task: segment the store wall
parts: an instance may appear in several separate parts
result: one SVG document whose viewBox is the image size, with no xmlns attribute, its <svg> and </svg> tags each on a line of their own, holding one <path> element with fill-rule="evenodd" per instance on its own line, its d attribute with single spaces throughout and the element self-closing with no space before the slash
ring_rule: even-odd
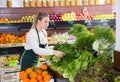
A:
<svg viewBox="0 0 120 82">
<path fill-rule="evenodd" d="M 115 50 L 120 51 L 120 0 L 117 0 L 116 7 L 116 11 L 117 15 L 116 20 L 116 46 Z"/>
</svg>

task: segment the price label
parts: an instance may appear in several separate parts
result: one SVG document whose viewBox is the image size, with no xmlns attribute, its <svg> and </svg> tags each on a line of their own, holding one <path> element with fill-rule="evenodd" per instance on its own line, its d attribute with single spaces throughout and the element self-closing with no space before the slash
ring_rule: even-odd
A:
<svg viewBox="0 0 120 82">
<path fill-rule="evenodd" d="M 85 24 L 88 26 L 92 26 L 92 20 L 85 20 Z"/>
</svg>

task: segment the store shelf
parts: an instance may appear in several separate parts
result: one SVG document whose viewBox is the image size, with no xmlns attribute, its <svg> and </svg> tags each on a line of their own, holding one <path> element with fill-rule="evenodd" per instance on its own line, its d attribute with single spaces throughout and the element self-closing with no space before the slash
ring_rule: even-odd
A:
<svg viewBox="0 0 120 82">
<path fill-rule="evenodd" d="M 24 43 L 17 43 L 13 44 L 0 44 L 0 48 L 5 48 L 18 47 L 22 47 L 26 44 Z"/>
<path fill-rule="evenodd" d="M 4 47 L 0 48 L 0 56 L 6 55 L 10 54 L 8 55 L 13 54 L 22 54 L 24 50 L 24 47 L 22 46 L 18 46 L 14 47 Z"/>
<path fill-rule="evenodd" d="M 99 20 L 86 20 L 72 21 L 60 21 L 50 22 L 48 29 L 49 28 L 63 28 L 72 27 L 73 25 L 77 23 L 82 24 L 83 24 L 89 27 L 90 26 L 94 26 L 98 25 L 105 26 L 115 26 L 115 19 L 103 19 Z M 29 22 L 27 23 L 12 23 L 4 24 L 0 24 L 0 31 L 4 31 L 7 30 L 5 31 L 12 30 L 19 30 L 17 31 L 24 30 L 29 30 L 32 24 L 33 23 Z"/>
<path fill-rule="evenodd" d="M 98 25 L 103 26 L 111 26 L 115 27 L 116 26 L 116 22 L 115 24 L 116 20 L 114 19 L 103 19 L 99 20 L 85 20 L 85 26 L 86 24 L 89 28 L 89 26 L 94 26 Z"/>
<path fill-rule="evenodd" d="M 18 66 L 1 66 L 1 71 L 5 73 L 10 73 L 19 72 L 20 70 L 20 65 L 16 65 Z"/>
<path fill-rule="evenodd" d="M 115 27 L 116 23 L 115 25 L 116 20 L 114 19 L 101 19 L 99 20 L 86 20 L 72 21 L 66 21 L 54 22 L 54 26 L 57 28 L 62 28 L 62 27 L 66 28 L 67 27 L 71 27 L 75 24 L 77 23 L 86 25 L 88 27 L 93 27 L 97 25 L 104 26 L 111 26 Z"/>
<path fill-rule="evenodd" d="M 0 28 L 1 32 L 3 30 L 18 30 L 19 26 L 18 24 L 13 24 L 7 23 L 9 24 L 6 23 L 4 24 L 0 24 Z"/>
<path fill-rule="evenodd" d="M 29 29 L 31 27 L 32 23 L 28 22 L 29 23 L 4 23 L 0 24 L 0 31 L 4 31 L 7 30 L 5 31 L 14 30 L 22 30 Z"/>
<path fill-rule="evenodd" d="M 108 5 L 94 5 L 78 6 L 72 6 L 56 7 L 35 7 L 31 8 L 31 7 L 26 8 L 20 7 L 15 8 L 17 7 L 11 8 L 0 8 L 0 18 L 7 18 L 12 20 L 16 20 L 19 19 L 24 16 L 29 16 L 35 14 L 36 14 L 41 11 L 44 12 L 46 12 L 50 14 L 65 13 L 75 12 L 76 13 L 81 13 L 81 11 L 82 11 L 84 7 L 88 7 L 87 8 L 89 12 L 89 14 L 95 15 L 102 14 L 111 14 L 113 13 L 113 9 L 114 5 L 110 4 Z M 57 33 L 62 32 L 60 33 L 67 31 L 66 28 L 69 29 L 70 26 L 71 28 L 73 24 L 77 23 L 81 23 L 91 27 L 95 25 L 96 24 L 94 20 L 92 21 L 87 22 L 85 21 L 86 22 L 79 20 L 81 21 L 71 21 L 67 22 L 69 21 L 57 22 L 58 21 L 54 22 L 51 22 L 48 29 L 47 28 L 48 34 L 49 37 L 52 33 L 54 33 L 53 31 L 56 31 L 56 30 L 54 30 L 54 28 L 58 28 L 60 29 L 59 31 L 57 30 L 57 32 Z M 0 24 L 0 33 L 9 33 L 19 35 L 21 36 L 23 33 L 24 32 L 29 30 L 31 26 L 32 23 L 15 23 L 17 24 L 11 23 L 13 24 Z M 114 25 L 111 23 L 109 24 L 107 24 L 111 26 L 111 24 Z M 106 25 L 106 23 L 103 24 Z M 97 25 L 99 25 L 98 23 Z M 33 11 L 30 11 L 31 10 Z"/>
<path fill-rule="evenodd" d="M 71 27 L 75 24 L 78 23 L 85 24 L 85 20 L 82 20 L 78 21 L 60 21 L 52 22 L 54 26 L 54 27 L 59 28 L 64 28 Z"/>
<path fill-rule="evenodd" d="M 14 55 L 16 52 L 16 54 L 20 54 L 23 53 L 24 49 L 24 47 L 25 43 L 21 43 L 17 44 L 1 44 L 0 47 L 0 56 Z M 49 44 L 48 46 L 51 48 L 56 44 Z"/>
</svg>

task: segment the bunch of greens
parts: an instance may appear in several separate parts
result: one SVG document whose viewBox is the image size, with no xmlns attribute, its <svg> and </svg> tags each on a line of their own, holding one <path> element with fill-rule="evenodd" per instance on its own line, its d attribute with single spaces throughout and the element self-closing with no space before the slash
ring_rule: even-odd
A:
<svg viewBox="0 0 120 82">
<path fill-rule="evenodd" d="M 75 44 L 79 50 L 80 49 L 82 51 L 86 50 L 87 51 L 91 51 L 89 52 L 94 53 L 94 50 L 92 49 L 92 45 L 95 40 L 96 39 L 94 35 L 88 31 L 86 26 L 81 24 L 74 24 L 72 28 L 68 31 L 68 34 L 72 35 L 76 37 L 77 37 Z"/>
<path fill-rule="evenodd" d="M 75 45 L 78 46 L 76 47 L 82 51 L 86 50 L 87 51 L 92 52 L 90 53 L 94 53 L 94 51 L 92 47 L 92 45 L 95 40 L 95 38 L 93 34 L 91 34 L 87 33 L 85 36 L 83 35 L 76 39 Z"/>
<path fill-rule="evenodd" d="M 77 48 L 75 45 L 71 44 L 68 44 L 67 42 L 63 44 L 59 44 L 59 43 L 54 46 L 54 50 L 58 50 L 64 52 L 65 54 L 63 58 L 61 58 L 61 59 L 56 56 L 46 56 L 48 61 L 50 62 L 50 67 L 56 71 L 61 75 L 68 79 L 72 82 L 74 82 L 74 78 L 76 74 L 77 71 L 75 71 L 80 69 L 76 67 L 79 66 L 79 61 L 77 60 L 80 56 L 80 52 L 81 53 Z M 73 71 L 73 73 L 70 72 Z M 72 63 L 73 62 L 75 63 Z M 73 64 L 75 65 L 72 65 Z"/>
<path fill-rule="evenodd" d="M 85 25 L 81 24 L 74 24 L 72 28 L 68 31 L 68 34 L 72 35 L 76 37 L 80 37 L 86 35 L 86 34 L 88 31 L 87 32 L 87 27 Z"/>
<path fill-rule="evenodd" d="M 74 61 L 75 58 L 76 60 L 79 56 L 80 50 L 79 52 L 75 45 L 71 44 L 69 44 L 66 42 L 63 44 L 59 44 L 59 43 L 54 46 L 54 50 L 58 50 L 64 52 L 64 54 L 65 54 L 63 58 L 61 58 L 61 59 L 56 56 L 51 57 L 53 58 L 52 61 L 58 63 L 58 65 L 61 65 L 62 63 L 66 64 L 67 62 L 67 64 L 72 61 Z"/>
<path fill-rule="evenodd" d="M 111 43 L 115 43 L 115 38 L 113 33 L 114 33 L 112 28 L 108 27 L 104 27 L 104 28 L 100 26 L 95 26 L 94 29 L 93 28 L 91 32 L 93 32 L 96 39 L 100 39 L 103 38 L 109 42 Z"/>
<path fill-rule="evenodd" d="M 99 59 L 96 59 L 93 55 L 93 54 L 87 51 L 80 51 L 79 48 L 78 50 L 76 46 L 72 44 L 64 43 L 65 44 L 60 45 L 62 44 L 56 44 L 54 48 L 56 50 L 63 51 L 65 54 L 63 58 L 61 58 L 61 59 L 55 56 L 50 57 L 52 58 L 48 57 L 50 58 L 48 59 L 51 64 L 50 63 L 50 67 L 56 71 L 65 78 L 67 78 L 70 82 L 74 82 L 74 79 L 77 73 L 81 71 L 83 71 L 94 65 L 96 63 L 97 63 L 98 60 L 100 60 L 100 56 L 98 57 Z"/>
<path fill-rule="evenodd" d="M 104 54 L 108 55 L 112 54 L 115 46 L 114 44 L 115 42 L 115 38 L 113 33 L 113 29 L 109 27 L 105 27 L 105 28 L 98 26 L 97 26 L 91 31 L 93 32 L 96 39 L 96 41 L 94 41 L 93 45 L 93 49 L 98 52 L 101 53 L 106 53 Z"/>
<path fill-rule="evenodd" d="M 94 28 L 93 29 L 91 32 L 88 31 L 86 26 L 81 24 L 75 24 L 68 32 L 68 34 L 72 35 L 76 37 L 76 42 L 74 44 L 70 44 L 66 42 L 62 44 L 57 43 L 54 47 L 54 50 L 58 50 L 64 52 L 65 54 L 63 58 L 61 58 L 61 59 L 55 56 L 46 56 L 48 61 L 50 62 L 50 67 L 54 70 L 58 72 L 60 74 L 65 78 L 66 78 L 71 82 L 75 82 L 74 79 L 77 73 L 88 69 L 96 64 L 104 58 L 104 55 L 100 55 L 100 54 L 109 54 L 108 56 L 113 53 L 114 47 L 114 43 L 115 41 L 112 33 L 113 33 L 112 29 L 107 27 L 105 28 L 100 27 L 98 26 Z M 101 51 L 103 52 L 101 53 L 100 52 L 98 57 L 94 56 L 94 52 L 95 53 Z M 96 49 L 97 48 L 99 49 Z"/>
</svg>

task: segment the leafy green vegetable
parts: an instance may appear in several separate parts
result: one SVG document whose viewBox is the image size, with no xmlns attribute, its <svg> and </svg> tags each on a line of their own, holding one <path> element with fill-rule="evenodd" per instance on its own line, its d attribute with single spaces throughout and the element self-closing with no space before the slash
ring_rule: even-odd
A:
<svg viewBox="0 0 120 82">
<path fill-rule="evenodd" d="M 92 45 L 95 40 L 95 39 L 94 35 L 89 34 L 85 36 L 82 36 L 78 38 L 77 39 L 75 43 L 75 44 L 78 48 L 79 49 L 83 51 L 86 50 L 91 52 L 94 53 L 94 51 L 92 47 Z"/>
<path fill-rule="evenodd" d="M 103 38 L 107 40 L 108 42 L 115 43 L 115 38 L 113 33 L 113 29 L 109 27 L 104 27 L 104 28 L 100 26 L 95 26 L 93 30 L 92 31 L 94 34 L 96 38 L 96 39 L 100 39 Z"/>
<path fill-rule="evenodd" d="M 82 32 L 82 34 L 86 34 L 87 30 L 87 27 L 85 25 L 81 24 L 74 24 L 72 28 L 68 31 L 68 34 L 75 35 L 73 36 L 79 37 L 80 36 L 80 32 Z"/>
<path fill-rule="evenodd" d="M 66 42 L 62 44 L 57 43 L 54 47 L 54 50 L 58 50 L 64 52 L 65 54 L 63 58 L 59 58 L 55 56 L 47 57 L 50 62 L 50 67 L 59 73 L 59 74 L 64 76 L 64 78 L 66 78 L 71 82 L 75 82 L 74 79 L 78 72 L 81 72 L 86 70 L 93 66 L 99 62 L 100 62 L 106 57 L 111 55 L 109 54 L 112 54 L 114 49 L 114 45 L 115 39 L 112 33 L 113 33 L 113 30 L 110 28 L 103 28 L 99 26 L 96 26 L 91 32 L 93 33 L 91 33 L 88 31 L 86 26 L 81 24 L 76 24 L 67 32 L 72 35 L 73 35 L 77 38 L 75 43 L 74 44 L 70 44 Z M 97 48 L 99 49 L 94 49 L 93 44 L 97 44 Z M 112 60 L 109 60 L 107 64 L 109 64 L 110 65 Z M 94 53 L 98 53 L 98 55 L 96 56 L 94 56 Z M 97 81 L 98 80 L 94 79 L 90 81 L 92 82 L 93 80 Z M 95 71 L 95 75 L 97 74 Z M 97 68 L 98 70 L 100 69 L 98 68 Z M 85 79 L 81 80 L 84 81 L 84 80 Z M 108 54 L 110 55 L 105 55 Z M 101 52 L 103 53 L 100 53 Z"/>
</svg>

